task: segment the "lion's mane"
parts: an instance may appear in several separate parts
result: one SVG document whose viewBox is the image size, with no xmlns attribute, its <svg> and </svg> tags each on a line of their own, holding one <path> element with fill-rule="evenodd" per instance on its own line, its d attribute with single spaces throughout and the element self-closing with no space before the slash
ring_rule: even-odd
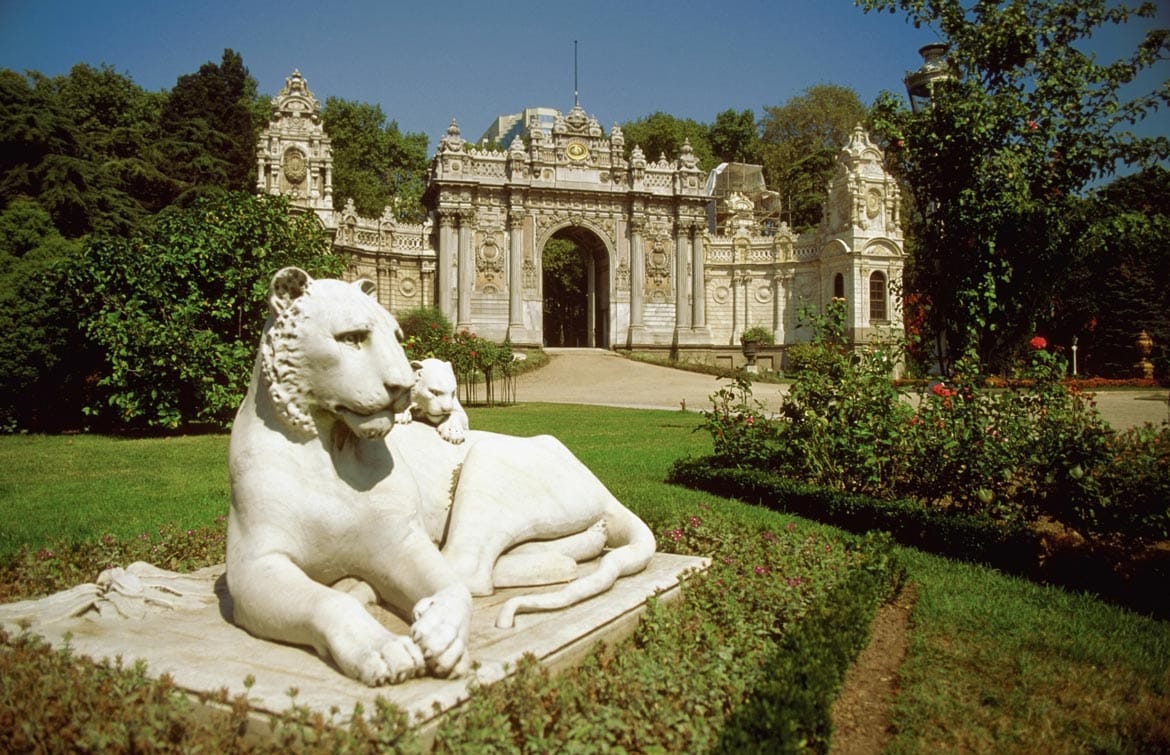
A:
<svg viewBox="0 0 1170 755">
<path fill-rule="evenodd" d="M 318 431 L 311 413 L 312 394 L 303 377 L 305 364 L 304 352 L 301 346 L 301 332 L 303 324 L 309 317 L 305 305 L 311 297 L 311 292 L 306 292 L 282 312 L 273 312 L 264 328 L 260 352 L 261 369 L 269 395 L 278 411 L 291 427 L 311 436 L 316 436 Z"/>
</svg>

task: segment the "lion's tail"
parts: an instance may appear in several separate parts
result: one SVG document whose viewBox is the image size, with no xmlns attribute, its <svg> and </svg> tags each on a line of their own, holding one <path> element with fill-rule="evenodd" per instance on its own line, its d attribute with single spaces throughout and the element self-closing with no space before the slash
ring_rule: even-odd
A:
<svg viewBox="0 0 1170 755">
<path fill-rule="evenodd" d="M 612 587 L 618 578 L 642 571 L 648 565 L 656 550 L 656 542 L 653 534 L 647 526 L 631 512 L 622 507 L 611 517 L 607 517 L 607 530 L 617 546 L 603 555 L 595 571 L 570 583 L 561 589 L 553 592 L 523 595 L 509 599 L 504 603 L 495 621 L 498 628 L 512 628 L 517 613 L 544 611 L 564 608 L 606 591 Z"/>
</svg>

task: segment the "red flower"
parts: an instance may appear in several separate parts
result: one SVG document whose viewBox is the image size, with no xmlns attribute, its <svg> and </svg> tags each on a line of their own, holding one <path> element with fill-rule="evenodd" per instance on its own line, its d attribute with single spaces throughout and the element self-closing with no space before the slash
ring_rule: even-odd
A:
<svg viewBox="0 0 1170 755">
<path fill-rule="evenodd" d="M 1048 344 L 1047 340 L 1042 336 L 1036 334 L 1029 342 L 1029 346 L 1036 351 L 1047 349 Z"/>
<path fill-rule="evenodd" d="M 946 399 L 956 395 L 956 391 L 945 387 L 942 383 L 935 383 L 931 388 L 932 393 L 942 398 Z"/>
<path fill-rule="evenodd" d="M 1037 130 L 1039 127 L 1038 123 L 1034 120 L 1027 121 L 1027 126 L 1029 130 Z"/>
</svg>

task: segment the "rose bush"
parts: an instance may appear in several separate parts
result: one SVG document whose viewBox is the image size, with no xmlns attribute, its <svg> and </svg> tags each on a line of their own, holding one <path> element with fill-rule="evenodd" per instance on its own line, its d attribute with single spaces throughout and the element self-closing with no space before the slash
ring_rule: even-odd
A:
<svg viewBox="0 0 1170 755">
<path fill-rule="evenodd" d="M 901 353 L 897 343 L 879 343 L 851 352 L 820 332 L 806 348 L 816 369 L 799 369 L 778 413 L 770 417 L 752 395 L 751 384 L 741 379 L 713 395 L 714 408 L 701 426 L 713 434 L 717 462 L 731 468 L 754 468 L 820 486 L 889 500 L 902 498 L 940 509 L 987 514 L 999 519 L 1025 522 L 1054 521 L 1095 539 L 1135 546 L 1170 537 L 1170 422 L 1117 433 L 1098 415 L 1092 395 L 1062 382 L 1068 366 L 1041 335 L 1031 339 L 1028 357 L 1005 390 L 985 390 L 974 358 L 958 359 L 948 380 L 919 387 L 916 396 L 901 397 L 889 376 Z"/>
</svg>

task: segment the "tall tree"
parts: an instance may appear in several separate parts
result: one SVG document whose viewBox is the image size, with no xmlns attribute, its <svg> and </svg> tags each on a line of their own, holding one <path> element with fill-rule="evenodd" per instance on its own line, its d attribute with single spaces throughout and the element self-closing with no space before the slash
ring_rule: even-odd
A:
<svg viewBox="0 0 1170 755">
<path fill-rule="evenodd" d="M 634 146 L 640 146 L 647 160 L 656 161 L 664 157 L 668 160 L 678 159 L 684 142 L 689 141 L 690 145 L 702 171 L 707 172 L 716 167 L 720 162 L 713 154 L 709 140 L 709 126 L 690 119 L 683 119 L 661 112 L 656 113 L 621 125 L 625 141 L 627 156 Z"/>
<path fill-rule="evenodd" d="M 32 197 L 52 216 L 55 227 L 67 237 L 80 236 L 91 229 L 86 197 L 93 173 L 93 166 L 76 125 L 49 88 L 36 86 L 23 76 L 11 71 L 0 71 L 0 203 L 6 204 L 19 197 Z"/>
<path fill-rule="evenodd" d="M 782 205 L 782 219 L 796 230 L 802 230 L 820 223 L 827 184 L 835 167 L 837 154 L 846 143 L 853 128 L 867 119 L 868 111 L 853 90 L 840 85 L 823 84 L 810 87 L 781 106 L 767 106 L 762 123 L 762 141 L 761 150 L 768 187 L 779 193 Z"/>
<path fill-rule="evenodd" d="M 197 73 L 181 76 L 172 90 L 162 113 L 160 149 L 170 176 L 182 182 L 184 204 L 209 190 L 248 191 L 254 187 L 255 153 L 260 124 L 253 119 L 253 110 L 257 92 L 256 83 L 244 66 L 240 54 L 225 48 L 221 64 L 205 63 Z"/>
<path fill-rule="evenodd" d="M 730 109 L 718 114 L 709 131 L 709 141 L 714 157 L 722 162 L 759 163 L 759 129 L 753 112 L 749 110 L 737 111 Z"/>
<path fill-rule="evenodd" d="M 393 207 L 396 216 L 402 220 L 421 221 L 426 215 L 421 202 L 429 166 L 426 135 L 421 133 L 401 133 L 395 120 L 388 122 L 380 106 L 328 97 L 321 117 L 333 146 L 334 168 L 333 186 L 336 209 L 341 209 L 347 199 L 352 198 L 358 213 L 368 217 L 379 217 L 387 205 Z"/>
<path fill-rule="evenodd" d="M 866 10 L 903 11 L 913 24 L 933 27 L 950 46 L 947 57 L 952 77 L 936 83 L 930 106 L 912 113 L 890 94 L 880 99 L 875 115 L 918 212 L 911 224 L 914 257 L 909 283 L 930 302 L 926 325 L 944 340 L 951 354 L 974 352 L 992 371 L 1005 368 L 1052 308 L 1066 271 L 1083 263 L 1084 247 L 1076 241 L 1077 196 L 1091 181 L 1111 175 L 1118 165 L 1142 165 L 1170 157 L 1170 138 L 1136 136 L 1128 129 L 1153 109 L 1170 102 L 1170 86 L 1163 84 L 1145 94 L 1133 88 L 1139 75 L 1170 52 L 1170 30 L 1151 30 L 1128 57 L 1100 64 L 1092 53 L 1091 38 L 1100 28 L 1154 15 L 1152 2 L 1133 8 L 1095 0 L 1016 0 L 1012 2 L 964 4 L 958 0 L 858 0 Z"/>
<path fill-rule="evenodd" d="M 315 275 L 336 277 L 344 268 L 344 261 L 329 253 L 327 239 L 312 215 L 291 213 L 286 198 L 235 192 L 201 198 L 185 208 L 170 207 L 132 238 L 94 237 L 89 241 L 69 283 L 80 292 L 83 330 L 106 357 L 100 378 L 101 400 L 89 408 L 98 417 L 119 425 L 175 428 L 195 421 L 223 426 L 229 421 L 247 386 L 260 330 L 266 314 L 266 289 L 274 271 L 293 264 Z"/>
</svg>

